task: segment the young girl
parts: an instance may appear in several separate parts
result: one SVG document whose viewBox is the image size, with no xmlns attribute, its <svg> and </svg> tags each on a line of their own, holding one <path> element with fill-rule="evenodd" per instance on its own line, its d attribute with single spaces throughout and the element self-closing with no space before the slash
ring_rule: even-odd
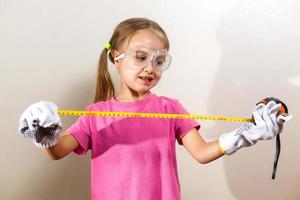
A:
<svg viewBox="0 0 300 200">
<path fill-rule="evenodd" d="M 32 138 L 34 143 L 53 159 L 61 159 L 73 151 L 77 154 L 85 154 L 88 150 L 92 150 L 91 166 L 92 200 L 154 200 L 180 200 L 180 187 L 177 170 L 175 148 L 175 141 L 184 146 L 191 155 L 200 163 L 207 163 L 227 154 L 231 154 L 242 147 L 253 145 L 259 140 L 271 139 L 281 132 L 283 120 L 288 120 L 288 116 L 278 115 L 280 105 L 271 100 L 267 105 L 259 104 L 254 110 L 253 115 L 256 125 L 252 123 L 245 123 L 239 129 L 224 134 L 216 141 L 206 142 L 199 133 L 200 126 L 197 121 L 189 119 L 135 118 L 82 116 L 63 134 L 59 134 L 62 128 L 56 105 L 50 102 L 43 101 L 34 104 L 24 111 L 20 119 L 19 132 L 26 137 Z M 171 56 L 168 51 L 169 43 L 166 33 L 156 22 L 142 18 L 133 18 L 124 21 L 117 26 L 110 40 L 102 51 L 99 64 L 97 85 L 94 103 L 86 107 L 88 111 L 110 111 L 189 114 L 177 99 L 156 95 L 150 91 L 161 79 L 163 72 L 167 70 L 171 62 Z M 118 95 L 116 93 L 107 67 L 107 56 L 119 72 L 121 82 Z"/>
</svg>

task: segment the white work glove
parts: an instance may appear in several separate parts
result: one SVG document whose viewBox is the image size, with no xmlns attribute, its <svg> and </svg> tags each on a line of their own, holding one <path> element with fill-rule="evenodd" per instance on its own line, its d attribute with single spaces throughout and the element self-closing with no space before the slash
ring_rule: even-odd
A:
<svg viewBox="0 0 300 200">
<path fill-rule="evenodd" d="M 57 112 L 57 107 L 54 103 L 45 101 L 40 101 L 40 102 L 30 105 L 22 114 L 19 120 L 19 133 L 26 138 L 33 139 L 33 143 L 38 147 L 47 148 L 51 147 L 58 143 L 59 138 L 59 134 L 62 130 L 62 124 L 59 116 Z"/>
<path fill-rule="evenodd" d="M 269 101 L 266 105 L 262 103 L 258 104 L 255 108 L 253 112 L 253 116 L 255 123 L 245 123 L 237 129 L 231 132 L 223 134 L 219 139 L 219 144 L 222 151 L 226 154 L 231 154 L 242 147 L 247 147 L 255 144 L 259 140 L 267 140 L 271 139 L 275 137 L 282 131 L 283 123 L 291 119 L 293 117 L 288 114 L 283 114 L 277 115 L 280 108 L 281 104 L 278 104 L 274 101 Z"/>
</svg>

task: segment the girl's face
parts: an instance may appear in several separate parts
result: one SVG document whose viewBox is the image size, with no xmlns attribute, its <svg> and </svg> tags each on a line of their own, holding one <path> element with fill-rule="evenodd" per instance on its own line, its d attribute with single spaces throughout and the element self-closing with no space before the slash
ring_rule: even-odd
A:
<svg viewBox="0 0 300 200">
<path fill-rule="evenodd" d="M 121 54 L 126 53 L 126 59 L 119 59 L 115 61 L 115 65 L 119 73 L 121 81 L 121 88 L 120 93 L 133 90 L 140 95 L 142 95 L 146 93 L 158 83 L 161 78 L 162 72 L 155 67 L 151 62 L 146 65 L 139 65 L 138 62 L 142 63 L 146 57 L 145 52 L 150 52 L 148 53 L 156 52 L 165 48 L 164 44 L 161 38 L 157 33 L 151 30 L 142 30 L 135 33 L 135 34 L 131 39 L 126 49 L 125 48 L 120 51 L 113 51 L 113 57 L 117 58 L 116 57 Z M 128 54 L 134 54 L 134 58 Z"/>
</svg>

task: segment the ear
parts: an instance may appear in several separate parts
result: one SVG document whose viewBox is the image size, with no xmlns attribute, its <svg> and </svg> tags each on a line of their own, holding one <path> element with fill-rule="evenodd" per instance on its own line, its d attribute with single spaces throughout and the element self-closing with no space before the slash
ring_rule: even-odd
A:
<svg viewBox="0 0 300 200">
<path fill-rule="evenodd" d="M 118 51 L 113 49 L 112 51 L 111 49 L 111 54 L 113 58 L 117 57 L 119 54 L 119 52 Z M 116 60 L 114 63 L 117 68 L 120 66 L 120 60 Z"/>
<path fill-rule="evenodd" d="M 111 52 L 112 57 L 115 58 L 117 55 L 118 51 L 114 49 L 112 49 Z"/>
</svg>

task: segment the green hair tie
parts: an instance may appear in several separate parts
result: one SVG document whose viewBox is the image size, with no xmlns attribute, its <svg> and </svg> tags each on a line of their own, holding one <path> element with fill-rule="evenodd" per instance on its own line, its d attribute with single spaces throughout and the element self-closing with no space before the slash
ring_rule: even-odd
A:
<svg viewBox="0 0 300 200">
<path fill-rule="evenodd" d="M 110 42 L 106 42 L 105 45 L 105 47 L 107 51 L 111 49 L 112 46 Z"/>
</svg>

